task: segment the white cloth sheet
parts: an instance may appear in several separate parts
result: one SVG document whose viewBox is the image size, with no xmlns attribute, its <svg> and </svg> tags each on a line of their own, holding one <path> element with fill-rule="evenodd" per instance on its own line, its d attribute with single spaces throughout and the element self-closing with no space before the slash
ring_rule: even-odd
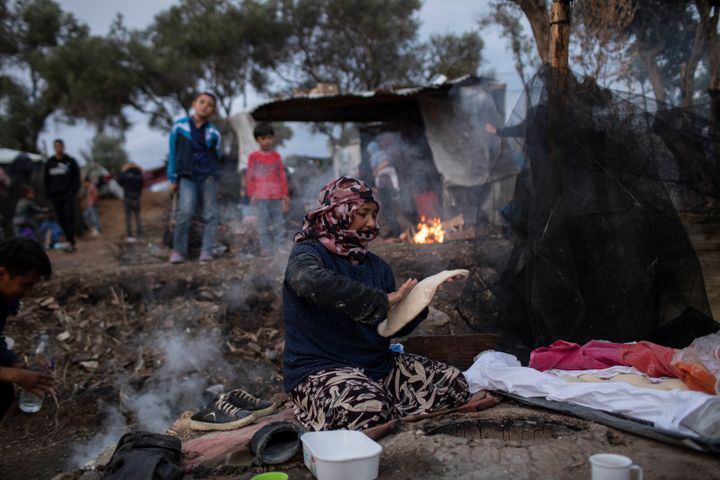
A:
<svg viewBox="0 0 720 480">
<path fill-rule="evenodd" d="M 564 382 L 559 377 L 522 366 L 515 356 L 499 352 L 487 351 L 477 356 L 472 366 L 464 373 L 472 393 L 485 389 L 502 391 L 530 398 L 539 397 L 554 401 L 567 402 L 651 422 L 657 427 L 696 437 L 700 436 L 696 432 L 679 424 L 687 415 L 708 402 L 714 402 L 720 410 L 720 398 L 699 392 L 680 390 L 669 391 L 648 389 L 621 382 L 585 383 Z"/>
</svg>

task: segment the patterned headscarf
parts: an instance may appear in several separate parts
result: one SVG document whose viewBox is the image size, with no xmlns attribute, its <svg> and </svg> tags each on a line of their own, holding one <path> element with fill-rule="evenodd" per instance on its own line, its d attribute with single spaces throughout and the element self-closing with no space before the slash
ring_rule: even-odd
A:
<svg viewBox="0 0 720 480">
<path fill-rule="evenodd" d="M 320 242 L 331 252 L 355 260 L 362 260 L 367 253 L 367 244 L 377 236 L 379 228 L 369 228 L 358 231 L 348 229 L 354 218 L 356 210 L 367 202 L 373 202 L 379 205 L 371 188 L 362 181 L 352 177 L 343 176 L 329 183 L 322 187 L 319 198 L 320 207 L 306 214 L 302 231 L 295 236 L 295 242 L 299 243 L 308 239 L 316 239 Z"/>
</svg>

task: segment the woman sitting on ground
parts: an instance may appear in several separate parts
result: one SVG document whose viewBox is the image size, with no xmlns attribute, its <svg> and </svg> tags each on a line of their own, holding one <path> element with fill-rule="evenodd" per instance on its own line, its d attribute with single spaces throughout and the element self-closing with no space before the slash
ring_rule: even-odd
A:
<svg viewBox="0 0 720 480">
<path fill-rule="evenodd" d="M 456 368 L 415 355 L 391 352 L 389 339 L 378 334 L 376 326 L 387 317 L 388 310 L 402 300 L 418 281 L 410 279 L 396 290 L 394 277 L 388 263 L 367 250 L 367 245 L 379 234 L 376 219 L 379 207 L 373 190 L 361 181 L 350 177 L 340 177 L 321 188 L 320 207 L 306 214 L 302 232 L 298 233 L 286 269 L 283 290 L 283 314 L 285 325 L 285 348 L 283 360 L 284 386 L 294 404 L 295 417 L 308 429 L 313 431 L 341 429 L 363 430 L 401 416 L 425 413 L 458 406 L 466 402 L 470 396 L 465 378 Z M 394 336 L 406 336 L 427 317 L 427 308 Z"/>
</svg>

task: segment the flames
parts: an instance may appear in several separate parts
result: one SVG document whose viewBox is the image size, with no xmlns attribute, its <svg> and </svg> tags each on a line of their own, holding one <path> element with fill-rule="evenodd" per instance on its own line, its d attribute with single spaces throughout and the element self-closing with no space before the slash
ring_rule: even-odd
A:
<svg viewBox="0 0 720 480">
<path fill-rule="evenodd" d="M 443 243 L 445 235 L 440 218 L 434 218 L 427 221 L 425 217 L 421 217 L 421 222 L 417 226 L 417 231 L 413 236 L 413 242 L 417 244 L 439 243 Z"/>
</svg>

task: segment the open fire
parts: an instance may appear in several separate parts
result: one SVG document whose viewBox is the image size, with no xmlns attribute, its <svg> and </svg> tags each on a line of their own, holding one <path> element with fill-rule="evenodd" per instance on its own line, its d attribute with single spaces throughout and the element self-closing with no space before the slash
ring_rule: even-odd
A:
<svg viewBox="0 0 720 480">
<path fill-rule="evenodd" d="M 445 235 L 440 218 L 434 218 L 427 221 L 425 217 L 421 217 L 421 221 L 417 226 L 417 231 L 413 236 L 413 242 L 417 244 L 439 243 L 443 243 Z"/>
</svg>

